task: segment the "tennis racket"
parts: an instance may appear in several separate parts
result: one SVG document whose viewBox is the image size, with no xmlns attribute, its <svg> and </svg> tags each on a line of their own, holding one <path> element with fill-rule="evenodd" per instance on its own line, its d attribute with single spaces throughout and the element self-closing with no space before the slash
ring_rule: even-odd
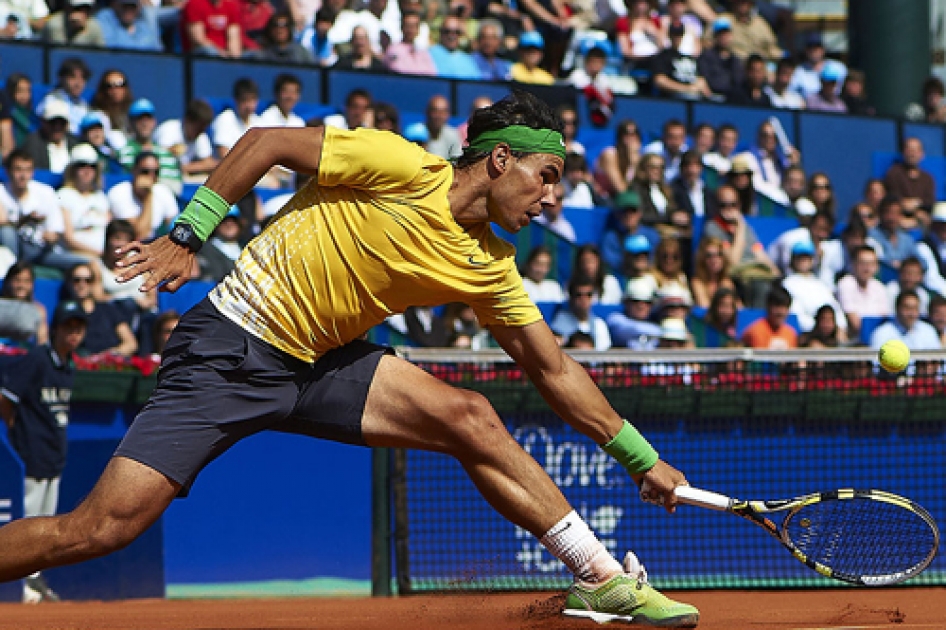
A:
<svg viewBox="0 0 946 630">
<path fill-rule="evenodd" d="M 675 490 L 679 502 L 695 506 L 735 514 L 760 526 L 777 539 L 801 562 L 824 576 L 859 585 L 884 586 L 900 583 L 922 572 L 933 560 L 937 552 L 940 536 L 936 523 L 926 510 L 909 499 L 878 490 L 843 489 L 806 495 L 791 499 L 766 501 L 744 501 L 688 486 L 679 486 Z"/>
</svg>

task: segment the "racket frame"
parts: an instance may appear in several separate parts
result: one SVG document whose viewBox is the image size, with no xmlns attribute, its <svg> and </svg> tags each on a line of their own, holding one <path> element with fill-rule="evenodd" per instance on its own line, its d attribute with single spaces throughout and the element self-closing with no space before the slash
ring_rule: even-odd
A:
<svg viewBox="0 0 946 630">
<path fill-rule="evenodd" d="M 926 569 L 935 557 L 939 546 L 940 534 L 934 519 L 923 507 L 908 499 L 895 494 L 879 490 L 864 490 L 848 488 L 809 494 L 790 499 L 762 501 L 745 501 L 689 486 L 677 486 L 675 493 L 679 502 L 716 511 L 726 511 L 746 519 L 761 527 L 780 542 L 796 559 L 823 576 L 854 584 L 868 586 L 887 586 L 897 584 L 911 578 Z M 822 501 L 851 500 L 856 498 L 874 500 L 894 505 L 911 511 L 925 521 L 933 533 L 934 539 L 930 552 L 924 560 L 907 570 L 883 576 L 857 576 L 835 570 L 810 558 L 793 543 L 788 534 L 788 524 L 802 508 Z M 777 524 L 765 515 L 785 512 L 781 523 Z"/>
</svg>

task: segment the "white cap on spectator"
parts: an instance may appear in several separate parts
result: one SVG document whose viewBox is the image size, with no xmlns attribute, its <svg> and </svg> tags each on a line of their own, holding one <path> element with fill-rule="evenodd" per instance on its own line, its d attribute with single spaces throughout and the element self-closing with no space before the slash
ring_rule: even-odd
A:
<svg viewBox="0 0 946 630">
<path fill-rule="evenodd" d="M 798 215 L 803 216 L 812 216 L 817 213 L 817 208 L 812 201 L 805 197 L 801 197 L 795 201 L 794 208 Z"/>
<path fill-rule="evenodd" d="M 77 164 L 75 163 L 97 165 L 99 156 L 98 153 L 94 147 L 87 143 L 82 143 L 73 147 L 70 153 L 70 164 Z"/>
<path fill-rule="evenodd" d="M 661 333 L 660 337 L 663 339 L 685 342 L 689 340 L 689 334 L 684 320 L 676 318 L 666 318 L 661 323 Z"/>
<path fill-rule="evenodd" d="M 63 119 L 68 121 L 70 112 L 69 107 L 66 103 L 58 99 L 49 99 L 45 106 L 42 118 L 47 121 L 57 119 Z"/>
<path fill-rule="evenodd" d="M 656 308 L 661 309 L 667 306 L 673 306 L 680 305 L 688 307 L 692 306 L 692 298 L 688 289 L 677 284 L 672 283 L 658 289 L 656 295 L 657 301 Z"/>
<path fill-rule="evenodd" d="M 654 296 L 653 285 L 652 281 L 648 278 L 641 277 L 632 279 L 628 281 L 624 298 L 628 300 L 647 302 L 653 302 Z"/>
<path fill-rule="evenodd" d="M 946 202 L 936 202 L 933 207 L 932 211 L 931 216 L 932 221 L 937 222 L 946 222 Z"/>
</svg>

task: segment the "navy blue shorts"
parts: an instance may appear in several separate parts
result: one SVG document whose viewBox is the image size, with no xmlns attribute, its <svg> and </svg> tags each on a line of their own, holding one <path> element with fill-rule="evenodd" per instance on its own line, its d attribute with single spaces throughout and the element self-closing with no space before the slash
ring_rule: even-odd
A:
<svg viewBox="0 0 946 630">
<path fill-rule="evenodd" d="M 182 485 L 182 496 L 186 494 L 200 471 L 239 440 L 264 430 L 288 432 L 364 446 L 361 423 L 369 388 L 381 357 L 392 349 L 358 340 L 324 354 L 314 365 L 300 360 L 255 337 L 219 313 L 207 298 L 184 315 L 170 338 L 163 356 L 156 389 L 129 429 L 115 454 L 143 463 Z"/>
</svg>

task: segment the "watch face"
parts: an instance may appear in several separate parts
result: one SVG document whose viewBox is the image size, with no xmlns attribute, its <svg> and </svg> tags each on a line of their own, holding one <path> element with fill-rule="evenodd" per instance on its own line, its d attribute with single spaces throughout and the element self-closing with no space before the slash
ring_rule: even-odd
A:
<svg viewBox="0 0 946 630">
<path fill-rule="evenodd" d="M 187 241 L 190 235 L 187 227 L 180 224 L 175 227 L 173 231 L 175 239 L 182 241 Z"/>
</svg>

